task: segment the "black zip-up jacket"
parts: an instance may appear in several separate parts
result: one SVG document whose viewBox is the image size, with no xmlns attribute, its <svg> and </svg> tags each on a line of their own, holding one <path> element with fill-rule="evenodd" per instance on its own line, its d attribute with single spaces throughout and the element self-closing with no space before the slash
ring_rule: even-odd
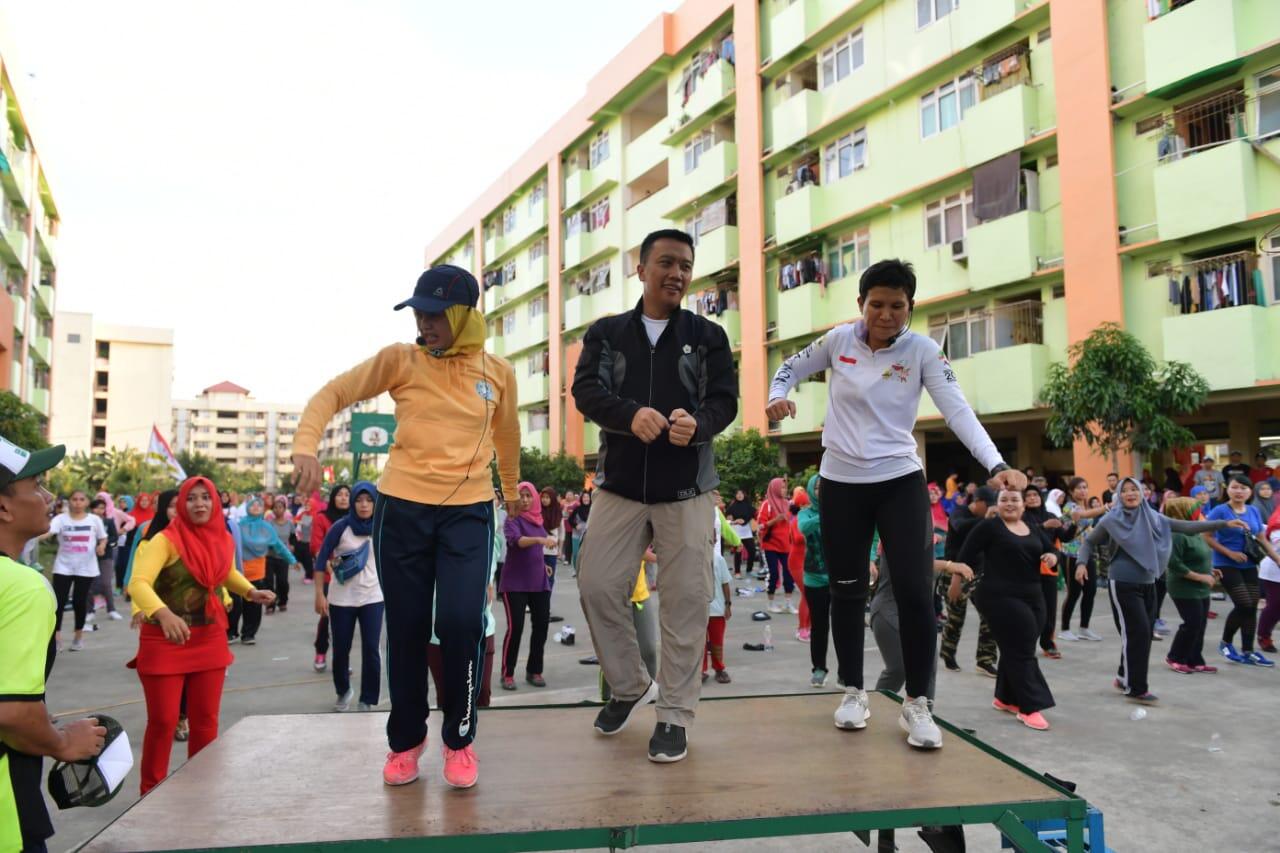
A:
<svg viewBox="0 0 1280 853">
<path fill-rule="evenodd" d="M 632 311 L 595 321 L 586 332 L 571 391 L 580 412 L 602 428 L 595 485 L 626 498 L 650 504 L 672 502 L 691 498 L 719 486 L 711 441 L 736 418 L 738 403 L 738 380 L 730 346 L 724 329 L 703 317 L 681 309 L 674 311 L 656 345 L 651 347 L 642 319 L 642 302 Z M 630 431 L 635 412 L 647 405 L 668 417 L 677 407 L 687 410 L 697 421 L 696 433 L 688 447 L 673 446 L 666 431 L 648 446 Z"/>
</svg>

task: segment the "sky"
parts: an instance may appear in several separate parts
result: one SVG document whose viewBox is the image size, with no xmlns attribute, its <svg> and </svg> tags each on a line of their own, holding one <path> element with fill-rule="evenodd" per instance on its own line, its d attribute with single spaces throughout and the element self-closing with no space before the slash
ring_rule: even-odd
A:
<svg viewBox="0 0 1280 853">
<path fill-rule="evenodd" d="M 400 0 L 181 0 L 0 0 L 0 44 L 62 220 L 58 243 L 57 309 L 92 313 L 101 322 L 168 327 L 175 331 L 174 399 L 184 399 L 223 379 L 244 385 L 261 401 L 302 402 L 328 379 L 393 342 L 413 339 L 412 317 L 391 307 L 409 294 L 424 263 L 425 246 L 584 94 L 587 81 L 656 16 L 679 5 L 678 0 L 491 0 L 455 3 Z"/>
</svg>

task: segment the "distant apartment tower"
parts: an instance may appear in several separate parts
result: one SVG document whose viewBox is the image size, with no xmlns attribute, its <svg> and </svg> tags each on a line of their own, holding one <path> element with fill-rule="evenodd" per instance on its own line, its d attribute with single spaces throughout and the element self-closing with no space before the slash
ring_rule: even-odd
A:
<svg viewBox="0 0 1280 853">
<path fill-rule="evenodd" d="M 58 312 L 55 321 L 56 335 L 53 345 L 53 356 L 59 367 L 58 381 L 53 390 L 49 431 L 51 442 L 65 444 L 70 452 L 89 452 L 110 448 L 147 449 L 153 425 L 168 439 L 172 416 L 173 330 L 95 323 L 90 313 Z"/>
<path fill-rule="evenodd" d="M 11 391 L 48 418 L 51 410 L 50 397 L 56 273 L 56 239 L 59 227 L 59 215 L 48 185 L 42 161 L 37 153 L 13 87 L 10 70 L 0 56 L 0 244 L 0 276 L 7 299 L 0 298 L 0 389 Z"/>
<path fill-rule="evenodd" d="M 249 390 L 231 382 L 225 381 L 206 388 L 195 400 L 174 400 L 172 411 L 172 448 L 175 454 L 184 451 L 199 453 L 238 470 L 251 470 L 261 475 L 266 488 L 275 489 L 285 485 L 292 471 L 291 450 L 303 406 L 299 404 L 262 402 L 253 398 Z"/>
</svg>

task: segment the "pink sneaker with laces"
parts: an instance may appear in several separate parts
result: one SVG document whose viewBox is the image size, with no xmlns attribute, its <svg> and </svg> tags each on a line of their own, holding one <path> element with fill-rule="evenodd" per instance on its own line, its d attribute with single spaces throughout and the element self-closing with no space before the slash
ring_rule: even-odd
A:
<svg viewBox="0 0 1280 853">
<path fill-rule="evenodd" d="M 1050 724 L 1044 716 L 1040 712 L 1036 711 L 1029 714 L 1018 713 L 1017 719 L 1029 728 L 1039 731 L 1046 731 L 1050 729 Z"/>
<path fill-rule="evenodd" d="M 422 743 L 406 751 L 400 752 L 389 752 L 383 771 L 384 784 L 394 786 L 409 784 L 419 778 L 419 769 L 418 762 L 425 748 L 426 739 Z"/>
<path fill-rule="evenodd" d="M 441 748 L 444 760 L 443 773 L 444 780 L 452 787 L 462 789 L 470 788 L 476 784 L 478 773 L 478 764 L 473 748 L 469 745 L 459 750 L 453 750 L 445 746 Z"/>
</svg>

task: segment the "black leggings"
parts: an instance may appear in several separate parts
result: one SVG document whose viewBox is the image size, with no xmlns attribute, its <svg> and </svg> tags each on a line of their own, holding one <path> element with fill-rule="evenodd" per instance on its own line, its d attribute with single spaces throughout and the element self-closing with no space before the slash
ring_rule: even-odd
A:
<svg viewBox="0 0 1280 853">
<path fill-rule="evenodd" d="M 1259 599 L 1259 589 L 1258 572 L 1256 568 L 1217 567 L 1221 574 L 1222 585 L 1235 606 L 1225 619 L 1222 642 L 1231 643 L 1237 630 L 1241 632 L 1240 649 L 1243 653 L 1254 651 L 1254 638 L 1256 634 L 1257 606 Z"/>
<path fill-rule="evenodd" d="M 1036 642 L 1046 620 L 1044 593 L 1036 584 L 1003 585 L 989 584 L 979 588 L 975 601 L 987 617 L 999 650 L 995 696 L 1001 703 L 1016 706 L 1024 715 L 1054 707 L 1054 699 L 1036 658 Z"/>
<path fill-rule="evenodd" d="M 85 625 L 89 592 L 91 585 L 95 578 L 54 574 L 51 578 L 57 604 L 55 632 L 61 633 L 64 608 L 69 596 L 73 606 L 76 631 L 82 631 Z"/>
<path fill-rule="evenodd" d="M 1067 595 L 1062 611 L 1062 631 L 1069 631 L 1072 614 L 1077 602 L 1080 601 L 1080 626 L 1082 630 L 1089 627 L 1097 586 L 1098 572 L 1096 560 L 1090 560 L 1087 564 L 1088 575 L 1083 585 L 1074 579 L 1078 561 L 1074 556 L 1068 556 L 1066 569 Z"/>
<path fill-rule="evenodd" d="M 548 632 L 551 592 L 504 592 L 502 596 L 507 615 L 508 627 L 503 646 L 502 675 L 506 678 L 513 678 L 524 625 L 524 615 L 527 606 L 531 616 L 530 646 L 526 669 L 527 675 L 539 675 L 543 673 L 544 650 Z"/>
<path fill-rule="evenodd" d="M 831 619 L 831 595 L 829 587 L 813 587 L 805 585 L 802 590 L 809 608 L 811 621 L 810 653 L 812 670 L 827 670 L 827 650 Z"/>
<path fill-rule="evenodd" d="M 865 635 L 865 610 L 869 592 L 870 551 L 873 534 L 878 530 L 899 611 L 899 623 L 908 699 L 927 695 L 936 643 L 936 630 L 931 597 L 933 581 L 933 534 L 929 503 L 923 472 L 918 472 L 878 483 L 848 484 L 821 478 L 823 509 L 820 529 L 832 596 L 832 635 L 841 681 L 848 687 L 862 688 Z"/>
<path fill-rule="evenodd" d="M 1209 597 L 1185 599 L 1174 597 L 1173 602 L 1183 620 L 1172 641 L 1167 657 L 1170 661 L 1190 666 L 1204 666 L 1206 662 L 1203 656 L 1203 643 L 1210 601 Z"/>
<path fill-rule="evenodd" d="M 756 548 L 754 538 L 747 538 L 742 540 L 742 546 L 747 551 L 746 566 L 747 571 L 751 572 L 754 563 L 756 558 Z M 742 550 L 734 550 L 734 574 L 740 574 L 742 570 Z"/>
<path fill-rule="evenodd" d="M 1040 580 L 1042 596 L 1045 607 L 1039 641 L 1041 649 L 1048 651 L 1056 647 L 1055 638 L 1055 616 L 1057 611 L 1058 579 L 1057 575 L 1041 575 Z"/>
</svg>

